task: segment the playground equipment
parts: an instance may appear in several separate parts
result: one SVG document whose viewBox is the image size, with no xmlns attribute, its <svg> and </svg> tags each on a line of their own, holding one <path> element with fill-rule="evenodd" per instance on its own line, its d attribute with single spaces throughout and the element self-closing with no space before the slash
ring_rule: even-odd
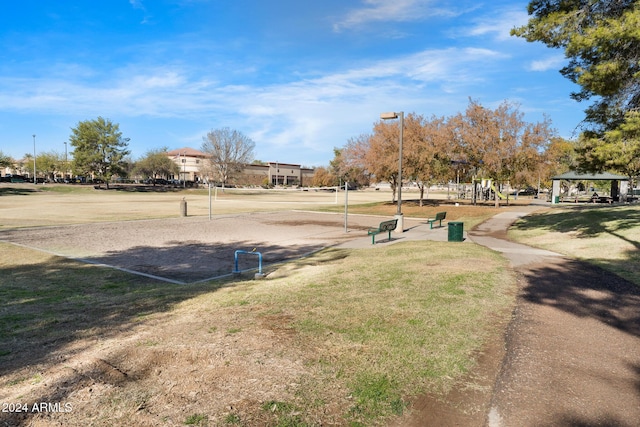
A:
<svg viewBox="0 0 640 427">
<path fill-rule="evenodd" d="M 492 179 L 482 179 L 476 181 L 476 193 L 478 198 L 486 201 L 494 199 L 496 194 L 502 200 L 507 199 L 507 196 L 497 190 Z"/>
<path fill-rule="evenodd" d="M 493 192 L 498 195 L 499 198 L 503 200 L 507 199 L 507 196 L 506 196 L 500 192 L 496 189 L 493 183 L 492 182 L 490 187 Z"/>
<path fill-rule="evenodd" d="M 254 251 L 236 250 L 234 256 L 234 268 L 233 273 L 238 274 L 242 273 L 238 266 L 238 260 L 239 254 L 252 254 L 258 256 L 258 273 L 254 274 L 256 279 L 265 277 L 262 271 L 262 256 L 261 252 L 256 252 L 254 248 Z M 252 268 L 248 270 L 253 270 Z M 247 269 L 243 271 L 248 271 Z"/>
</svg>

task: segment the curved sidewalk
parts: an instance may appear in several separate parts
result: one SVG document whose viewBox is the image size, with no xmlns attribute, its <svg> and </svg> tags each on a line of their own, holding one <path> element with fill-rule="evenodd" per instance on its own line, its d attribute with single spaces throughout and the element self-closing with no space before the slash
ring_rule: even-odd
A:
<svg viewBox="0 0 640 427">
<path fill-rule="evenodd" d="M 496 382 L 486 423 L 491 427 L 565 426 L 640 426 L 640 288 L 600 268 L 546 251 L 511 242 L 506 239 L 506 230 L 519 217 L 530 213 L 538 207 L 533 206 L 498 214 L 469 233 L 469 238 L 475 242 L 501 252 L 510 260 L 520 279 L 517 306 L 507 334 L 506 356 Z"/>
</svg>

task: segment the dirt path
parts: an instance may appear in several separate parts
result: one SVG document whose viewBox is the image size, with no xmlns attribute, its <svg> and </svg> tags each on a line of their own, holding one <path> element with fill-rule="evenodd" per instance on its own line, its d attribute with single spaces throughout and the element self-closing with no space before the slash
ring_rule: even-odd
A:
<svg viewBox="0 0 640 427">
<path fill-rule="evenodd" d="M 510 259 L 521 279 L 517 308 L 508 332 L 506 357 L 500 370 L 492 398 L 487 422 L 490 427 L 567 426 L 638 426 L 640 421 L 640 289 L 632 284 L 599 268 L 545 251 L 535 250 L 506 240 L 506 230 L 519 214 L 506 213 L 498 215 L 480 226 L 470 234 L 473 241 L 502 252 Z"/>
</svg>

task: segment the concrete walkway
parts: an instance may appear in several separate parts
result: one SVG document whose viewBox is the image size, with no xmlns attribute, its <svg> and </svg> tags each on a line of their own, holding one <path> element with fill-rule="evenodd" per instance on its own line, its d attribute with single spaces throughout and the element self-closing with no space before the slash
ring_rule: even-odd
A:
<svg viewBox="0 0 640 427">
<path fill-rule="evenodd" d="M 441 227 L 436 223 L 431 229 L 425 218 L 421 219 L 405 218 L 405 229 L 403 233 L 391 232 L 391 240 L 388 240 L 388 233 L 381 233 L 375 236 L 375 246 L 372 242 L 371 236 L 361 237 L 351 240 L 345 242 L 334 247 L 355 249 L 370 248 L 378 247 L 384 245 L 389 245 L 405 241 L 418 240 L 448 241 L 448 221 L 444 221 Z M 467 233 L 463 232 L 463 237 L 467 242 Z"/>
<path fill-rule="evenodd" d="M 561 255 L 557 253 L 545 250 L 533 248 L 529 246 L 512 242 L 506 239 L 506 233 L 511 224 L 520 218 L 540 209 L 540 206 L 522 206 L 516 211 L 507 211 L 496 215 L 483 223 L 478 225 L 469 236 L 470 240 L 478 244 L 502 253 L 509 260 L 514 268 L 523 265 L 536 262 L 544 262 L 546 257 L 560 257 Z"/>
</svg>

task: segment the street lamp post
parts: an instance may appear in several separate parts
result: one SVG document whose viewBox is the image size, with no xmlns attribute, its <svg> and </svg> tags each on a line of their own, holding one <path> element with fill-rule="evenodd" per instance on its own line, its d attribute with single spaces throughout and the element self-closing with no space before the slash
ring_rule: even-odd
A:
<svg viewBox="0 0 640 427">
<path fill-rule="evenodd" d="M 379 116 L 382 120 L 395 119 L 400 119 L 399 134 L 399 154 L 398 165 L 397 200 L 397 211 L 395 217 L 397 220 L 397 226 L 394 232 L 403 233 L 404 229 L 403 224 L 403 216 L 401 208 L 402 200 L 402 168 L 403 146 L 404 112 L 389 112 L 383 113 Z"/>
<path fill-rule="evenodd" d="M 63 181 L 64 183 L 67 178 L 68 168 L 68 162 L 67 147 L 67 143 L 68 142 L 64 141 L 65 149 L 65 169 L 63 179 Z"/>
<path fill-rule="evenodd" d="M 183 188 L 186 188 L 186 151 L 183 152 L 183 157 L 182 161 L 183 165 Z"/>
<path fill-rule="evenodd" d="M 34 152 L 33 160 L 34 172 L 33 183 L 36 184 L 37 184 L 36 175 L 36 136 L 37 135 L 33 134 L 33 154 Z"/>
</svg>

